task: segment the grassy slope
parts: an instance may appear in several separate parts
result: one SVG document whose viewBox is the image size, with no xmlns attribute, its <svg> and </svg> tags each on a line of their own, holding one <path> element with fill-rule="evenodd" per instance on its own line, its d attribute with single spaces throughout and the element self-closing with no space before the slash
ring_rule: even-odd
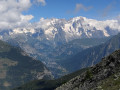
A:
<svg viewBox="0 0 120 90">
<path fill-rule="evenodd" d="M 36 78 L 35 76 L 36 76 L 38 72 L 42 72 L 44 71 L 44 67 L 46 67 L 39 61 L 35 60 L 32 58 L 26 55 L 26 53 L 24 53 L 21 49 L 13 47 L 2 41 L 0 41 L 0 90 L 11 90 L 9 89 L 20 85 L 32 80 Z"/>
<path fill-rule="evenodd" d="M 107 90 L 119 90 L 120 88 L 120 75 L 117 76 L 117 74 L 115 74 L 106 79 L 102 81 L 101 80 L 101 85 L 98 86 L 98 90 L 102 90 L 100 89 Z M 119 72 L 119 74 L 120 74 L 120 73 Z"/>
</svg>

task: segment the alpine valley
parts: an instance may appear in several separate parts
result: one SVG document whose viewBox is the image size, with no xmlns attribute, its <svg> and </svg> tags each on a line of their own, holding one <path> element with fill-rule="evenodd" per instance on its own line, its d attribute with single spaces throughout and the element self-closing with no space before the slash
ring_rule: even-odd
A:
<svg viewBox="0 0 120 90">
<path fill-rule="evenodd" d="M 13 89 L 14 90 L 119 90 L 120 88 L 120 50 L 118 50 L 105 57 L 97 64 L 92 67 L 86 68 L 70 74 L 55 80 L 51 80 L 47 81 L 43 80 L 36 80 L 23 85 L 17 88 Z"/>
<path fill-rule="evenodd" d="M 115 51 L 116 50 L 120 49 L 120 33 L 116 35 L 111 38 L 111 39 L 104 43 L 100 45 L 89 48 L 82 51 L 78 53 L 72 57 L 60 60 L 57 62 L 59 63 L 64 67 L 70 72 L 72 72 L 80 69 L 81 68 L 85 68 L 89 66 L 93 66 L 98 63 L 100 62 L 101 58 L 102 58 L 109 55 L 111 53 Z"/>
<path fill-rule="evenodd" d="M 77 63 L 79 63 L 73 59 L 69 59 L 71 60 L 68 59 L 74 57 L 78 57 L 74 55 L 80 55 L 84 57 L 87 54 L 91 51 L 91 47 L 93 47 L 104 43 L 109 40 L 112 36 L 118 34 L 120 31 L 120 27 L 119 22 L 118 20 L 114 20 L 98 21 L 93 19 L 89 19 L 85 17 L 80 17 L 82 16 L 78 17 L 72 18 L 70 20 L 62 19 L 57 19 L 53 18 L 51 19 L 47 19 L 41 18 L 39 22 L 30 24 L 29 26 L 22 28 L 17 28 L 13 29 L 5 30 L 0 31 L 0 36 L 1 40 L 5 41 L 14 46 L 20 47 L 21 48 L 30 56 L 43 62 L 52 72 L 55 78 L 62 76 L 66 74 L 84 67 L 90 66 L 96 64 L 101 58 L 102 57 L 109 54 L 108 52 L 104 54 L 104 52 L 100 51 L 105 55 L 101 55 L 99 58 L 99 55 L 94 58 L 91 57 L 93 61 L 90 61 L 87 59 L 84 60 L 88 63 L 82 62 L 83 58 L 78 62 L 82 64 L 77 68 L 76 69 L 74 65 L 73 68 L 72 68 L 70 64 L 68 64 L 66 63 L 71 63 L 73 61 Z M 110 50 L 110 53 L 116 49 L 118 49 L 117 48 Z M 88 52 L 88 53 L 84 53 L 84 55 L 81 54 L 84 52 Z M 73 69 L 69 70 L 69 66 L 70 67 Z M 111 44 L 110 42 L 110 45 L 107 47 L 109 48 Z M 92 54 L 94 55 L 95 53 L 93 52 Z M 65 64 L 66 64 L 68 65 L 66 67 Z M 90 49 L 88 49 L 86 48 L 90 48 Z M 88 50 L 84 51 L 86 49 Z"/>
<path fill-rule="evenodd" d="M 120 90 L 120 4 L 120 0 L 0 0 L 0 90 Z"/>
</svg>

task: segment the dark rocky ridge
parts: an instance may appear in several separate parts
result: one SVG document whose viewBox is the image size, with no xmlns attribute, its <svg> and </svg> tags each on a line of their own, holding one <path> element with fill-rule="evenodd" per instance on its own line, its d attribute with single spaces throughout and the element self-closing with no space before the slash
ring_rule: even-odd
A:
<svg viewBox="0 0 120 90">
<path fill-rule="evenodd" d="M 102 81 L 106 82 L 104 80 L 108 78 L 109 81 L 111 79 L 109 79 L 112 75 L 114 76 L 118 76 L 116 77 L 120 78 L 120 50 L 118 50 L 116 51 L 110 55 L 102 59 L 102 61 L 98 64 L 96 64 L 96 65 L 92 67 L 88 70 L 79 76 L 76 77 L 72 79 L 68 82 L 56 89 L 57 90 L 102 90 L 102 87 L 100 86 L 104 85 L 101 83 L 103 83 Z M 120 86 L 116 87 L 119 88 L 120 88 Z M 98 88 L 100 87 L 101 89 Z M 112 90 L 114 89 L 109 89 Z M 113 82 L 115 82 L 114 80 Z M 119 81 L 120 83 L 120 80 Z"/>
</svg>

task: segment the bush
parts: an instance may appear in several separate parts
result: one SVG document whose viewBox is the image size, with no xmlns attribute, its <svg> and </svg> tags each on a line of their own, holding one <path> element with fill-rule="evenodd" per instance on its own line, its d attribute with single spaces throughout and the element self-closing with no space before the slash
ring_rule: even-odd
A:
<svg viewBox="0 0 120 90">
<path fill-rule="evenodd" d="M 91 71 L 89 70 L 87 70 L 86 73 L 85 79 L 88 80 L 88 79 L 92 79 L 93 75 Z"/>
</svg>

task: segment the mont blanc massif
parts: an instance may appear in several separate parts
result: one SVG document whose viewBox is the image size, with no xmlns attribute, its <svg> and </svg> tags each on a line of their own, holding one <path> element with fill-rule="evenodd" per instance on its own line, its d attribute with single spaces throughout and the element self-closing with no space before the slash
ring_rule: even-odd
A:
<svg viewBox="0 0 120 90">
<path fill-rule="evenodd" d="M 0 45 L 0 90 L 119 90 L 120 88 L 120 33 L 119 35 L 120 29 L 120 24 L 119 20 L 108 20 L 100 21 L 93 19 L 89 19 L 85 17 L 79 16 L 81 17 L 75 17 L 68 20 L 64 19 L 55 19 L 57 18 L 47 19 L 41 18 L 39 22 L 30 24 L 29 27 L 9 29 L 1 30 L 0 33 L 0 40 L 1 38 Z"/>
</svg>

